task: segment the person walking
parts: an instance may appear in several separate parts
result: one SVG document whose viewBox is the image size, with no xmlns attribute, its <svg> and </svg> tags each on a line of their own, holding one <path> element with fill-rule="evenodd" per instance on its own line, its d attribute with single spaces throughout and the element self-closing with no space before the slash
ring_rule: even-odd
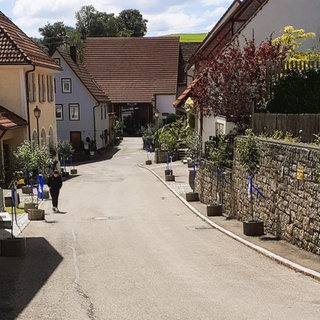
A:
<svg viewBox="0 0 320 320">
<path fill-rule="evenodd" d="M 60 212 L 58 208 L 58 199 L 61 187 L 62 187 L 62 180 L 61 175 L 60 175 L 58 170 L 54 170 L 53 174 L 49 176 L 48 181 L 48 185 L 50 192 L 50 193 L 52 200 L 53 211 L 58 213 Z"/>
</svg>

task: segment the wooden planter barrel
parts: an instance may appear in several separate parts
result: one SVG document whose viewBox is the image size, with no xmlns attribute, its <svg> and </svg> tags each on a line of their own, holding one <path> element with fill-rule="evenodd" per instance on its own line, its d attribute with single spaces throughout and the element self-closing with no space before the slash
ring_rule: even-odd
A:
<svg viewBox="0 0 320 320">
<path fill-rule="evenodd" d="M 34 203 L 25 203 L 24 206 L 25 213 L 26 211 L 27 213 L 29 209 L 36 209 L 36 204 Z"/>
<path fill-rule="evenodd" d="M 186 193 L 186 201 L 191 202 L 195 201 L 199 201 L 199 194 L 196 192 L 190 192 Z"/>
<path fill-rule="evenodd" d="M 211 204 L 207 205 L 207 216 L 221 216 L 222 214 L 222 204 Z"/>
<path fill-rule="evenodd" d="M 44 220 L 45 212 L 44 210 L 40 209 L 29 209 L 28 212 L 28 219 L 31 220 Z"/>
<path fill-rule="evenodd" d="M 165 181 L 175 181 L 175 176 L 173 175 L 165 175 Z"/>
<path fill-rule="evenodd" d="M 260 236 L 264 235 L 264 222 L 262 221 L 244 221 L 243 224 L 243 233 L 248 236 Z"/>
</svg>

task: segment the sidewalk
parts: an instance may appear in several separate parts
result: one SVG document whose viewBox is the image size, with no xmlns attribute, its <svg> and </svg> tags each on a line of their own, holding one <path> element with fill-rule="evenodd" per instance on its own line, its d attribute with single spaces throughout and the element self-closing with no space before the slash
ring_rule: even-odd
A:
<svg viewBox="0 0 320 320">
<path fill-rule="evenodd" d="M 189 185 L 189 168 L 180 161 L 175 161 L 172 167 L 175 177 L 175 181 L 164 181 L 166 165 L 165 163 L 155 163 L 143 166 L 150 171 L 162 181 L 185 205 L 203 220 L 223 233 L 262 254 L 296 271 L 312 277 L 320 281 L 320 256 L 308 252 L 298 248 L 283 240 L 275 240 L 271 237 L 250 237 L 243 234 L 243 229 L 242 222 L 235 219 L 228 219 L 224 216 L 210 217 L 206 216 L 206 205 L 198 201 L 194 202 L 187 202 L 185 198 L 185 193 L 192 191 Z"/>
</svg>

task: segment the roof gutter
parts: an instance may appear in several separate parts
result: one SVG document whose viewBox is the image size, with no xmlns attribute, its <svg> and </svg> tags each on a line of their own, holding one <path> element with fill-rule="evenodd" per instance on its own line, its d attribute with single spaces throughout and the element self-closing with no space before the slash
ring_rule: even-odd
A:
<svg viewBox="0 0 320 320">
<path fill-rule="evenodd" d="M 31 63 L 32 69 L 25 72 L 26 90 L 26 99 L 27 113 L 28 131 L 28 139 L 31 143 L 31 138 L 30 121 L 30 113 L 29 96 L 29 83 L 28 79 L 29 73 L 31 73 L 35 71 L 35 65 Z"/>
</svg>

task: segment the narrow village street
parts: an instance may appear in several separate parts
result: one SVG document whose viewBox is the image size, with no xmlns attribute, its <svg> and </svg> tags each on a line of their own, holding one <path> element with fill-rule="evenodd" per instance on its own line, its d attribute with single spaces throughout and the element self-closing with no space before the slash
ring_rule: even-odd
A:
<svg viewBox="0 0 320 320">
<path fill-rule="evenodd" d="M 31 221 L 21 235 L 27 238 L 27 255 L 22 258 L 0 258 L 0 271 L 8 280 L 1 284 L 0 319 L 7 320 L 46 320 L 153 320 L 270 319 L 311 320 L 319 319 L 320 301 L 320 282 L 296 272 L 271 260 L 225 235 L 204 222 L 179 200 L 159 179 L 144 168 L 147 153 L 142 150 L 142 138 L 125 138 L 111 157 L 98 161 L 77 165 L 78 175 L 64 182 L 61 192 L 59 207 L 61 213 L 52 213 L 50 200 L 46 200 L 42 207 L 46 212 L 46 221 Z"/>
</svg>

